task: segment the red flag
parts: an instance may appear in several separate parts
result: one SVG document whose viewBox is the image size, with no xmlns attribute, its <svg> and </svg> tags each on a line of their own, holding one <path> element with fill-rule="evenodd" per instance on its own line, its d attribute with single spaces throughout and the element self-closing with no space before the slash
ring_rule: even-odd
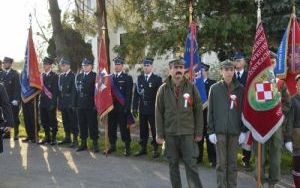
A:
<svg viewBox="0 0 300 188">
<path fill-rule="evenodd" d="M 98 114 L 100 115 L 100 119 L 101 119 L 113 109 L 113 102 L 111 92 L 111 85 L 109 76 L 108 71 L 108 66 L 107 62 L 106 49 L 105 40 L 103 36 L 102 36 L 100 41 L 99 50 L 99 56 L 98 60 L 99 60 L 97 77 L 96 80 L 95 104 L 97 109 Z"/>
<path fill-rule="evenodd" d="M 254 139 L 261 143 L 266 142 L 272 135 L 276 131 L 283 121 L 283 116 L 281 108 L 280 99 L 280 95 L 277 88 L 276 84 L 276 80 L 275 76 L 271 67 L 270 55 L 266 37 L 263 27 L 261 22 L 257 27 L 252 57 L 251 57 L 246 86 L 244 91 L 243 108 L 242 119 L 244 124 L 249 128 L 253 135 Z"/>
<path fill-rule="evenodd" d="M 290 29 L 288 45 L 288 61 L 287 66 L 288 64 L 288 70 L 287 74 L 286 79 L 287 86 L 290 93 L 292 95 L 296 93 L 296 84 L 295 77 L 299 72 L 300 74 L 300 27 L 297 21 L 297 18 L 295 14 L 292 14 L 292 16 L 290 20 Z"/>
<path fill-rule="evenodd" d="M 29 76 L 30 74 L 29 79 L 30 85 L 31 87 L 35 87 L 39 89 L 42 89 L 42 85 L 40 77 L 40 72 L 39 70 L 37 57 L 33 41 L 32 36 L 32 30 L 30 26 L 28 38 L 29 54 Z"/>
<path fill-rule="evenodd" d="M 27 45 L 26 46 L 25 61 L 23 69 L 21 75 L 21 94 L 23 102 L 25 103 L 29 101 L 33 98 L 38 94 L 39 94 L 42 89 L 42 83 L 40 77 L 40 72 L 38 66 L 38 62 L 36 53 L 32 37 L 32 31 L 31 26 L 29 29 Z"/>
</svg>

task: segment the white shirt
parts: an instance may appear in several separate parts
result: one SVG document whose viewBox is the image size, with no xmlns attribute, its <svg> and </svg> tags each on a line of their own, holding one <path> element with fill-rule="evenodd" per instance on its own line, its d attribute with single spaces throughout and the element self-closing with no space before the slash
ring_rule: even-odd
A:
<svg viewBox="0 0 300 188">
<path fill-rule="evenodd" d="M 240 78 L 241 78 L 244 72 L 244 69 L 241 69 L 243 70 L 237 71 L 235 71 L 236 76 L 238 79 L 238 74 L 237 73 L 239 72 L 240 74 L 239 73 Z"/>
<path fill-rule="evenodd" d="M 145 81 L 148 81 L 152 74 L 152 72 L 148 74 L 144 74 L 145 77 L 147 77 L 147 80 Z"/>
</svg>

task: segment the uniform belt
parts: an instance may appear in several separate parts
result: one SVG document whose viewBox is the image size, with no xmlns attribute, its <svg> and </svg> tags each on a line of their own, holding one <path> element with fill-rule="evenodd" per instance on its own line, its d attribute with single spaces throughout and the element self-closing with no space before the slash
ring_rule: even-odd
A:
<svg viewBox="0 0 300 188">
<path fill-rule="evenodd" d="M 143 104 L 146 105 L 150 105 L 154 102 L 152 101 L 143 101 Z"/>
</svg>

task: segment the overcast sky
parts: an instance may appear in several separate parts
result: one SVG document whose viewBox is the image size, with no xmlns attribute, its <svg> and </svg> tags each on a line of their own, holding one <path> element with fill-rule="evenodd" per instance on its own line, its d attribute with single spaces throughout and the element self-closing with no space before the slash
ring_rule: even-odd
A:
<svg viewBox="0 0 300 188">
<path fill-rule="evenodd" d="M 34 14 L 34 10 L 36 10 L 36 14 L 40 23 L 46 26 L 50 21 L 50 17 L 48 11 L 48 0 L 0 0 L 0 29 L 1 27 L 0 36 L 0 58 L 2 61 L 4 56 L 8 56 L 13 58 L 17 61 L 24 60 L 25 46 L 27 39 L 29 25 L 29 21 L 28 14 Z M 72 2 L 72 0 L 58 0 L 60 8 L 63 10 L 70 8 L 69 1 Z M 39 31 L 34 17 L 32 21 L 33 32 L 35 33 Z M 40 44 L 41 38 L 35 35 L 33 37 L 36 44 L 36 48 L 38 48 L 38 44 Z"/>
</svg>

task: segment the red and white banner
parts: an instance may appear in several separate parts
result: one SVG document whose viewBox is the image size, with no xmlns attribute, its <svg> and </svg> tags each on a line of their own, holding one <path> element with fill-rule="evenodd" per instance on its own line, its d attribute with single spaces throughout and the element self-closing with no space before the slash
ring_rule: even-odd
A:
<svg viewBox="0 0 300 188">
<path fill-rule="evenodd" d="M 276 79 L 272 68 L 271 67 L 270 54 L 267 41 L 262 24 L 261 22 L 257 27 L 253 52 L 250 62 L 248 73 L 248 77 L 244 93 L 242 119 L 244 124 L 251 132 L 254 139 L 261 143 L 265 143 L 272 135 L 278 128 L 282 123 L 284 118 L 282 113 L 280 101 L 280 95 L 277 88 L 276 83 Z"/>
</svg>

